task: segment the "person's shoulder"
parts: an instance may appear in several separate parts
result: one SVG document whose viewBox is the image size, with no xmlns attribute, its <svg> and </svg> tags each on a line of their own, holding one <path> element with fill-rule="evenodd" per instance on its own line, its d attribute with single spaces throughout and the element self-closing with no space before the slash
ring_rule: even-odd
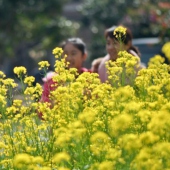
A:
<svg viewBox="0 0 170 170">
<path fill-rule="evenodd" d="M 92 66 L 97 64 L 101 64 L 100 63 L 103 59 L 105 57 L 101 57 L 94 59 L 92 62 Z"/>
<path fill-rule="evenodd" d="M 132 49 L 131 48 L 128 52 L 132 55 L 138 57 L 140 56 Z"/>
<path fill-rule="evenodd" d="M 107 55 L 106 55 L 102 58 L 101 62 L 105 62 L 111 59 L 110 58 L 109 54 L 108 53 Z"/>
<path fill-rule="evenodd" d="M 106 56 L 105 54 L 104 58 L 103 56 L 100 62 L 99 67 L 101 66 L 105 66 L 105 63 L 110 60 L 110 57 L 108 53 Z"/>
</svg>

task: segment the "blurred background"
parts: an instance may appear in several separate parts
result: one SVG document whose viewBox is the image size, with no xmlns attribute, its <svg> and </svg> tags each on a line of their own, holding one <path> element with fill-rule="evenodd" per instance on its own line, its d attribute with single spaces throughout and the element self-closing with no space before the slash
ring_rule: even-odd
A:
<svg viewBox="0 0 170 170">
<path fill-rule="evenodd" d="M 52 0 L 48 1 L 42 0 L 0 0 L 0 69 L 9 77 L 13 77 L 13 68 L 16 66 L 25 66 L 27 69 L 29 75 L 30 75 L 37 71 L 39 61 L 44 60 L 48 60 L 53 67 L 54 62 L 54 58 L 51 51 L 62 42 L 61 41 L 67 38 L 75 36 L 81 37 L 87 45 L 88 55 L 88 59 L 84 65 L 89 69 L 91 65 L 91 61 L 106 54 L 105 47 L 104 31 L 105 29 L 114 25 L 122 24 L 129 27 L 132 31 L 134 39 L 134 44 L 138 47 L 142 54 L 141 59 L 146 65 L 151 56 L 160 52 L 162 44 L 170 39 L 170 0 L 109 0 Z"/>
</svg>

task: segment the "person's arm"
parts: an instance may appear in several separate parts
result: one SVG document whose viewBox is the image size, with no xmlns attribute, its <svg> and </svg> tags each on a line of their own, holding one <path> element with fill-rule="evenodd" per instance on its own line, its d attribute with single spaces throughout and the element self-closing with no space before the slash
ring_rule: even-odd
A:
<svg viewBox="0 0 170 170">
<path fill-rule="evenodd" d="M 91 69 L 93 73 L 98 73 L 98 68 L 103 58 L 104 57 L 99 57 L 101 58 L 94 59 L 91 65 Z"/>
<path fill-rule="evenodd" d="M 109 61 L 110 58 L 108 54 L 101 60 L 101 61 L 98 67 L 98 71 L 99 77 L 102 83 L 106 82 L 107 79 L 108 81 L 107 68 L 106 70 L 106 65 L 105 65 L 107 61 Z"/>
</svg>

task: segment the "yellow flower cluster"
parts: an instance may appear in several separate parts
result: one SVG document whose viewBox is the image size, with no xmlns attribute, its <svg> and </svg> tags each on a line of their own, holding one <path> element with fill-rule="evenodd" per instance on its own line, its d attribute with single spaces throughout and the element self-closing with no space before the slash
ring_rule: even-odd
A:
<svg viewBox="0 0 170 170">
<path fill-rule="evenodd" d="M 111 84 L 113 84 L 115 86 L 120 86 L 130 84 L 132 85 L 134 83 L 134 79 L 135 79 L 138 73 L 139 69 L 139 58 L 132 55 L 125 51 L 120 51 L 118 55 L 119 55 L 119 58 L 115 61 L 114 62 L 112 61 L 111 60 L 106 63 L 107 70 L 109 77 L 108 77 Z"/>
<path fill-rule="evenodd" d="M 27 71 L 25 67 L 21 66 L 19 67 L 15 67 L 14 69 L 14 73 L 17 74 L 18 78 L 19 78 L 27 73 Z"/>
<path fill-rule="evenodd" d="M 32 86 L 32 84 L 35 80 L 35 77 L 31 76 L 28 77 L 27 76 L 24 80 L 24 83 L 27 84 L 29 85 L 27 86 Z"/>
<path fill-rule="evenodd" d="M 165 59 L 166 58 L 164 58 L 160 55 L 156 55 L 150 59 L 148 63 L 148 65 L 154 64 L 153 65 L 159 64 L 158 65 L 161 63 L 164 63 Z"/>
<path fill-rule="evenodd" d="M 14 81 L 13 79 L 9 78 L 8 78 L 3 81 L 3 82 L 5 86 L 10 87 L 10 86 L 14 88 L 18 86 Z"/>
<path fill-rule="evenodd" d="M 62 58 L 61 57 L 63 53 L 63 49 L 59 47 L 57 47 L 54 49 L 53 50 L 52 54 L 54 54 L 56 59 Z"/>
<path fill-rule="evenodd" d="M 128 29 L 122 26 L 118 26 L 117 29 L 116 27 L 113 33 L 118 40 L 122 40 L 122 39 L 126 34 L 126 30 Z"/>
<path fill-rule="evenodd" d="M 7 76 L 3 73 L 5 72 L 0 71 L 0 78 L 5 78 Z"/>
<path fill-rule="evenodd" d="M 39 67 L 40 65 L 39 70 L 45 69 L 43 68 L 47 69 L 50 65 L 48 61 L 42 61 L 38 63 Z"/>
<path fill-rule="evenodd" d="M 74 169 L 101 170 L 119 169 L 136 170 L 136 169 L 155 170 L 169 169 L 170 165 L 170 136 L 169 132 L 170 124 L 170 81 L 169 66 L 165 64 L 160 56 L 156 56 L 150 63 L 148 67 L 139 71 L 137 69 L 139 63 L 138 58 L 132 56 L 124 51 L 119 53 L 117 61 L 107 63 L 109 77 L 109 81 L 105 83 L 101 83 L 97 74 L 85 72 L 77 77 L 77 72 L 74 68 L 69 70 L 65 68 L 65 60 L 57 60 L 54 65 L 57 72 L 53 79 L 58 82 L 55 90 L 50 93 L 52 103 L 47 103 L 37 102 L 37 98 L 41 97 L 42 89 L 41 84 L 31 85 L 35 78 L 25 76 L 23 83 L 23 90 L 18 99 L 13 93 L 15 86 L 8 85 L 15 82 L 10 79 L 6 79 L 3 75 L 0 84 L 0 135 L 1 139 L 0 144 L 0 169 L 14 169 L 21 170 L 25 169 L 58 170 L 70 170 Z M 38 112 L 42 113 L 44 120 L 40 120 L 37 115 Z M 20 75 L 27 72 L 14 70 Z"/>
<path fill-rule="evenodd" d="M 163 45 L 162 50 L 162 51 L 170 62 L 170 42 L 167 42 Z"/>
</svg>

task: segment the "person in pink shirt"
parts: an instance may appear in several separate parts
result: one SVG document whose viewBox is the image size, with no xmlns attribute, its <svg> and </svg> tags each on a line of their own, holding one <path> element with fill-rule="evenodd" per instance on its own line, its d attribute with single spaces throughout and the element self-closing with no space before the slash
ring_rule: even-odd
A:
<svg viewBox="0 0 170 170">
<path fill-rule="evenodd" d="M 140 53 L 137 48 L 132 45 L 132 35 L 131 31 L 127 28 L 126 27 L 126 32 L 124 40 L 121 42 L 124 44 L 121 44 L 120 43 L 114 34 L 114 30 L 118 27 L 116 26 L 114 26 L 105 30 L 104 35 L 106 39 L 106 49 L 107 53 L 106 56 L 104 56 L 100 63 L 98 67 L 98 71 L 99 77 L 102 83 L 106 82 L 107 79 L 108 81 L 107 69 L 105 65 L 105 63 L 109 60 L 116 61 L 117 57 L 118 59 L 118 54 L 120 45 L 122 50 L 126 50 L 126 51 L 134 56 L 139 57 L 140 57 Z M 146 66 L 144 66 L 141 64 L 140 63 L 140 68 L 144 68 Z"/>
<path fill-rule="evenodd" d="M 68 63 L 69 61 L 68 69 L 71 68 L 76 68 L 80 76 L 83 72 L 91 72 L 91 70 L 84 67 L 83 66 L 84 61 L 86 60 L 87 56 L 86 46 L 82 39 L 76 37 L 74 38 L 70 38 L 65 41 L 61 44 L 61 46 L 63 50 L 63 55 L 67 55 L 66 60 Z M 50 98 L 49 96 L 51 91 L 55 90 L 56 87 L 53 85 L 58 83 L 56 82 L 54 82 L 52 78 L 56 73 L 54 72 L 49 72 L 43 79 L 44 84 L 43 85 L 43 92 L 41 97 L 40 102 L 47 102 L 51 103 Z M 42 120 L 42 114 L 40 113 L 38 115 Z"/>
</svg>

